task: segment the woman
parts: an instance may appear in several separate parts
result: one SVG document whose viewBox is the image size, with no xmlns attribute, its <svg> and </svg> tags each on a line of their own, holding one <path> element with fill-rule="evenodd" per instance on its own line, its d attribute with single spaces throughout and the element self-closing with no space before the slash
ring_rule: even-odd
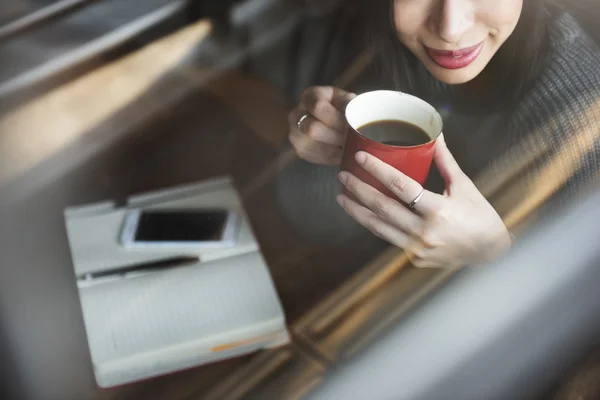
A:
<svg viewBox="0 0 600 400">
<path fill-rule="evenodd" d="M 529 179 L 520 189 L 521 199 L 527 199 L 540 177 L 539 173 L 552 167 L 560 174 L 568 174 L 554 194 L 556 198 L 566 198 L 593 179 L 600 163 L 600 107 L 597 103 L 600 98 L 600 51 L 572 17 L 543 0 L 394 0 L 384 5 L 375 22 L 384 46 L 380 54 L 387 67 L 389 82 L 385 86 L 412 93 L 426 100 L 444 112 L 444 135 L 436 147 L 435 165 L 442 182 L 441 195 L 423 188 L 417 183 L 369 154 L 359 153 L 355 157 L 370 172 L 393 191 L 397 198 L 389 198 L 347 173 L 340 173 L 338 178 L 364 205 L 359 204 L 342 195 L 337 196 L 338 203 L 352 218 L 378 236 L 413 254 L 413 265 L 421 267 L 455 267 L 484 263 L 506 252 L 511 247 L 511 236 L 498 213 L 480 192 L 470 179 L 485 170 L 492 176 L 513 160 L 539 153 L 530 169 Z M 313 87 L 305 91 L 298 106 L 290 114 L 290 141 L 299 156 L 310 163 L 332 165 L 339 164 L 345 134 L 344 107 L 355 95 L 334 87 Z M 416 213 L 409 212 L 398 199 L 408 204 L 417 198 Z"/>
</svg>

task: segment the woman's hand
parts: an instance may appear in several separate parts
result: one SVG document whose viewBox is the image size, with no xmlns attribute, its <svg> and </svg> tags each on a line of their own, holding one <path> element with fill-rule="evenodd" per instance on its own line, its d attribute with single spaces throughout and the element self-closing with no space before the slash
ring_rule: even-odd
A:
<svg viewBox="0 0 600 400">
<path fill-rule="evenodd" d="M 390 198 L 347 172 L 340 173 L 339 178 L 346 188 L 364 205 L 360 205 L 346 196 L 340 194 L 338 201 L 348 214 L 376 235 L 389 242 L 406 250 L 413 264 L 418 267 L 459 267 L 488 262 L 501 255 L 511 247 L 511 237 L 501 218 L 467 176 L 463 173 L 450 152 L 442 136 L 437 141 L 434 160 L 446 184 L 444 196 L 426 191 L 415 205 L 414 212 L 404 205 L 412 203 L 423 190 L 421 185 L 387 164 L 369 154 L 362 152 L 356 153 L 356 159 L 363 167 L 394 193 L 397 199 Z"/>
<path fill-rule="evenodd" d="M 311 87 L 302 94 L 299 105 L 288 116 L 290 132 L 289 139 L 299 157 L 307 161 L 318 164 L 328 164 L 333 165 L 341 163 L 342 147 L 345 140 L 347 125 L 344 115 L 345 108 L 348 102 L 357 95 L 332 87 Z M 303 118 L 302 123 L 298 122 Z"/>
</svg>

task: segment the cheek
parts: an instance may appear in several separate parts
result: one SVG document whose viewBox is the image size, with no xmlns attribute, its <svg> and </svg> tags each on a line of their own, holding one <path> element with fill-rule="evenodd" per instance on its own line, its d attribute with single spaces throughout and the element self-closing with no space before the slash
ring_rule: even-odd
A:
<svg viewBox="0 0 600 400">
<path fill-rule="evenodd" d="M 490 3 L 487 7 L 483 8 L 483 12 L 479 14 L 481 19 L 487 26 L 492 34 L 505 38 L 510 35 L 520 18 L 523 6 L 523 0 L 486 0 Z"/>
<path fill-rule="evenodd" d="M 401 41 L 414 41 L 418 36 L 423 26 L 425 26 L 428 16 L 427 8 L 415 1 L 397 0 L 394 3 L 394 11 L 393 20 L 396 31 Z"/>
</svg>

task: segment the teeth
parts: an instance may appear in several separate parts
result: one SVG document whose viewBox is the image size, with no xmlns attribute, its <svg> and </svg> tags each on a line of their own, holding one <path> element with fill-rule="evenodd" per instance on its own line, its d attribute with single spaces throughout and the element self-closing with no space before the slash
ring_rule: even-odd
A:
<svg viewBox="0 0 600 400">
<path fill-rule="evenodd" d="M 464 56 L 460 55 L 456 55 L 452 57 L 455 59 L 461 58 Z"/>
</svg>

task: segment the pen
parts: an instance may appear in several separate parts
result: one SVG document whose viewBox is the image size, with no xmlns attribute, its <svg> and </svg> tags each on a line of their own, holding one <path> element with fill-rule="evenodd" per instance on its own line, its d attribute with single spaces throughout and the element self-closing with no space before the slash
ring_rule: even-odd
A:
<svg viewBox="0 0 600 400">
<path fill-rule="evenodd" d="M 155 261 L 144 262 L 116 268 L 93 272 L 88 272 L 77 276 L 77 279 L 89 281 L 95 279 L 122 275 L 133 272 L 150 271 L 157 271 L 180 267 L 198 263 L 201 259 L 197 256 L 177 256 Z"/>
</svg>

